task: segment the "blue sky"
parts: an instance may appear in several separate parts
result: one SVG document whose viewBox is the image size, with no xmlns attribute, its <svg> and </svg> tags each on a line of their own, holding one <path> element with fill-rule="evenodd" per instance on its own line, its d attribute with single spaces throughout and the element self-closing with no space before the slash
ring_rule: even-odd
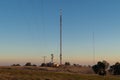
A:
<svg viewBox="0 0 120 80">
<path fill-rule="evenodd" d="M 93 32 L 94 32 L 95 38 L 95 61 L 102 60 L 106 60 L 112 64 L 113 63 L 117 61 L 120 61 L 119 56 L 120 58 L 120 41 L 120 21 L 120 4 L 119 6 L 120 1 L 118 0 L 0 0 L 0 63 L 1 65 L 5 65 L 14 63 L 18 63 L 23 64 L 26 62 L 30 62 L 38 64 L 42 62 L 43 60 L 42 56 L 47 56 L 47 60 L 45 61 L 49 62 L 50 60 L 50 54 L 54 54 L 55 58 L 54 60 L 59 63 L 59 14 L 59 10 L 62 9 L 63 17 L 63 62 L 66 61 L 70 61 L 71 63 L 88 64 L 93 64 L 93 52 L 92 37 Z"/>
</svg>

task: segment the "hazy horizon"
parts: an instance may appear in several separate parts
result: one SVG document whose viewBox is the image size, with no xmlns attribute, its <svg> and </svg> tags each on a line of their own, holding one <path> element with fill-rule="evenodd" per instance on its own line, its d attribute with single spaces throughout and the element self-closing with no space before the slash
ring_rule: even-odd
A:
<svg viewBox="0 0 120 80">
<path fill-rule="evenodd" d="M 46 62 L 50 62 L 50 54 L 54 54 L 55 58 L 54 61 L 58 63 L 59 63 L 59 25 L 60 11 L 58 10 L 62 9 L 63 21 L 63 62 L 68 62 L 82 64 L 93 64 L 93 33 L 94 31 L 95 47 L 95 62 L 105 60 L 112 64 L 120 61 L 119 57 L 120 57 L 120 23 L 120 9 L 119 0 L 0 0 L 0 65 L 4 65 L 18 63 L 24 63 L 28 62 L 35 63 L 39 63 L 43 62 L 43 56 L 47 56 Z"/>
</svg>

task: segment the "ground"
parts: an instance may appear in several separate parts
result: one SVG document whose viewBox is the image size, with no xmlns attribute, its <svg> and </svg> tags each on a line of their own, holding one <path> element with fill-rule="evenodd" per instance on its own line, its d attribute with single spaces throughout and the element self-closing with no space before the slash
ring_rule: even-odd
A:
<svg viewBox="0 0 120 80">
<path fill-rule="evenodd" d="M 0 80 L 120 80 L 120 76 L 115 76 L 111 75 L 103 76 L 96 75 L 92 72 L 91 68 L 82 68 L 78 67 L 76 68 L 70 67 L 54 68 L 47 68 L 43 67 L 45 68 L 37 67 L 0 67 Z M 81 73 L 80 71 L 81 69 Z"/>
</svg>

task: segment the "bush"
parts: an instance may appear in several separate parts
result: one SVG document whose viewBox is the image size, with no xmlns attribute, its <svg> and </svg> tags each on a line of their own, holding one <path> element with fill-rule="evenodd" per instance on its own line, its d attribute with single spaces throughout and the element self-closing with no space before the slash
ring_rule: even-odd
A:
<svg viewBox="0 0 120 80">
<path fill-rule="evenodd" d="M 99 70 L 98 74 L 103 76 L 107 74 L 106 73 L 105 69 L 100 69 L 102 70 Z"/>
<path fill-rule="evenodd" d="M 14 64 L 11 66 L 22 66 L 19 64 Z"/>
<path fill-rule="evenodd" d="M 43 63 L 42 62 L 41 67 L 46 67 L 46 65 L 47 64 Z"/>
<path fill-rule="evenodd" d="M 99 61 L 97 64 L 92 66 L 93 71 L 97 74 L 105 76 L 103 75 L 106 75 L 106 69 L 107 69 L 109 65 L 110 64 L 105 61 L 101 61 L 103 62 Z"/>
<path fill-rule="evenodd" d="M 70 62 L 65 62 L 65 66 L 70 66 Z"/>
<path fill-rule="evenodd" d="M 38 65 L 34 64 L 32 66 L 36 67 Z"/>
<path fill-rule="evenodd" d="M 120 63 L 118 62 L 116 63 L 115 64 L 115 65 L 110 66 L 109 72 L 114 75 L 120 75 Z"/>
<path fill-rule="evenodd" d="M 92 67 L 93 71 L 97 74 L 99 70 L 98 67 L 98 65 L 93 65 Z"/>
<path fill-rule="evenodd" d="M 24 65 L 27 66 L 32 66 L 31 63 L 32 62 L 28 62 Z"/>
<path fill-rule="evenodd" d="M 99 69 L 105 69 L 105 64 L 102 62 L 98 62 L 97 64 Z"/>
</svg>

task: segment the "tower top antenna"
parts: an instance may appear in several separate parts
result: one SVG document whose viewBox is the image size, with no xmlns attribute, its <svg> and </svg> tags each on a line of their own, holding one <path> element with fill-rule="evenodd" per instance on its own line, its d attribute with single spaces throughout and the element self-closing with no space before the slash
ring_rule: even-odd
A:
<svg viewBox="0 0 120 80">
<path fill-rule="evenodd" d="M 62 9 L 60 9 L 60 15 L 62 15 Z"/>
</svg>

